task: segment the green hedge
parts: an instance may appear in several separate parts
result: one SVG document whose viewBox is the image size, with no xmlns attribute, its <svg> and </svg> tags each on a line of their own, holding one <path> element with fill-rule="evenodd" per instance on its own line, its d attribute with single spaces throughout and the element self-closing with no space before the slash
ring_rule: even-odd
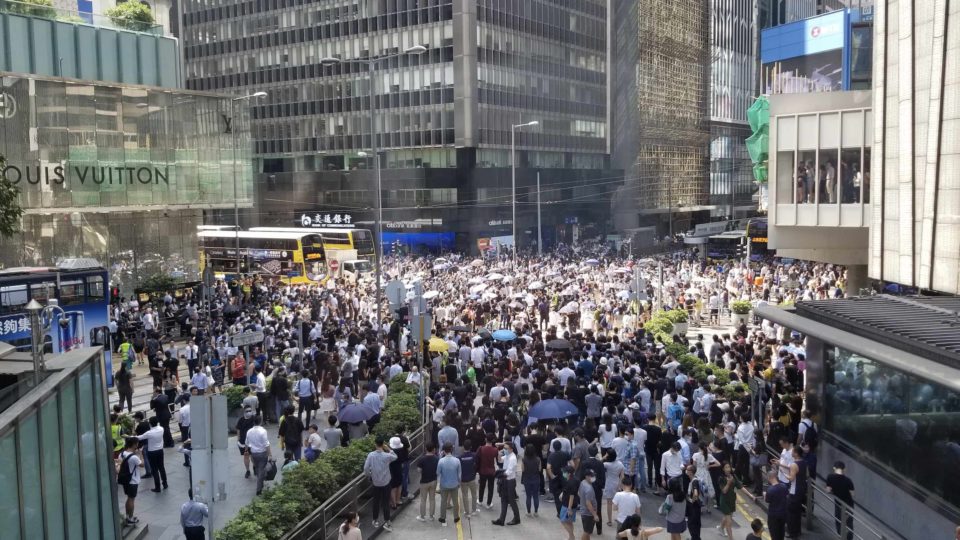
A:
<svg viewBox="0 0 960 540">
<path fill-rule="evenodd" d="M 332 449 L 325 452 L 312 464 L 304 461 L 297 467 L 283 474 L 282 480 L 246 506 L 215 535 L 218 540 L 276 540 L 284 536 L 298 523 L 345 485 L 361 474 L 367 454 L 375 448 L 375 435 L 391 436 L 403 431 L 413 431 L 419 427 L 421 418 L 417 398 L 417 388 L 395 380 L 389 387 L 388 395 L 381 415 L 381 421 L 374 430 L 374 434 L 350 442 L 349 446 Z"/>
</svg>

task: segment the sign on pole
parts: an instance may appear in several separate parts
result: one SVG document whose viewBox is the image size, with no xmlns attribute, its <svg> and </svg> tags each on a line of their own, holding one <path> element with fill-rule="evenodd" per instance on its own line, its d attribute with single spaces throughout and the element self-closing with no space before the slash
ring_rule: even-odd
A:
<svg viewBox="0 0 960 540">
<path fill-rule="evenodd" d="M 431 336 L 432 320 L 432 316 L 424 313 L 425 314 L 411 316 L 411 333 L 413 337 L 419 344 L 423 344 Z"/>
<path fill-rule="evenodd" d="M 388 302 L 392 310 L 396 310 L 400 308 L 405 298 L 405 286 L 400 280 L 393 280 L 386 284 L 385 292 Z"/>
<path fill-rule="evenodd" d="M 263 331 L 247 331 L 237 334 L 233 334 L 230 338 L 233 345 L 238 347 L 251 345 L 263 342 L 265 336 Z"/>
</svg>

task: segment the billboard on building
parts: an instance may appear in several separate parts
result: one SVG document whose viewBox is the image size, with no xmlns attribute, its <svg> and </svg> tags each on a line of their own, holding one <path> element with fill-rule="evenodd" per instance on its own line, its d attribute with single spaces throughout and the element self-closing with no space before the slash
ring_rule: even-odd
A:
<svg viewBox="0 0 960 540">
<path fill-rule="evenodd" d="M 761 37 L 762 89 L 764 93 L 802 93 L 850 90 L 851 39 L 854 23 L 859 24 L 862 19 L 860 11 L 845 9 L 763 30 Z"/>
</svg>

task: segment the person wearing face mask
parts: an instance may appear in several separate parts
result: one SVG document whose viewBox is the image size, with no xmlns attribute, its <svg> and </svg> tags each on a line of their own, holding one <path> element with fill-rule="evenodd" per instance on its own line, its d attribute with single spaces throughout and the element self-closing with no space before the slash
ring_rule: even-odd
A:
<svg viewBox="0 0 960 540">
<path fill-rule="evenodd" d="M 594 529 L 596 524 L 600 519 L 599 511 L 596 501 L 596 494 L 593 485 L 596 479 L 596 474 L 592 469 L 584 470 L 583 479 L 579 485 L 578 495 L 580 503 L 579 510 L 582 520 L 583 532 L 581 536 L 581 540 L 590 540 L 590 536 Z"/>
<path fill-rule="evenodd" d="M 579 502 L 579 487 L 580 483 L 577 479 L 573 467 L 565 466 L 562 472 L 562 479 L 563 485 L 561 497 L 562 504 L 558 517 L 568 536 L 568 540 L 574 540 L 574 528 Z"/>
<path fill-rule="evenodd" d="M 503 447 L 498 458 L 501 464 L 503 477 L 502 484 L 501 501 L 501 511 L 498 519 L 491 522 L 495 525 L 504 526 L 508 507 L 512 510 L 513 518 L 510 522 L 506 522 L 506 525 L 518 525 L 520 522 L 516 490 L 517 476 L 517 458 L 513 442 L 508 441 L 503 443 Z"/>
<path fill-rule="evenodd" d="M 245 407 L 243 416 L 238 421 L 236 425 L 236 430 L 238 434 L 238 448 L 240 453 L 243 457 L 244 466 L 246 470 L 245 474 L 245 478 L 250 478 L 250 457 L 246 450 L 246 439 L 247 433 L 254 425 L 254 418 L 255 414 L 252 407 Z"/>
</svg>

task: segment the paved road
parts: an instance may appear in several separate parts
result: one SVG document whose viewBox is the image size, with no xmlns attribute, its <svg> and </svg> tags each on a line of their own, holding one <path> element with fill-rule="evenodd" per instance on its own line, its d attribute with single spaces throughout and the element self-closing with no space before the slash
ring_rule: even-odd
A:
<svg viewBox="0 0 960 540">
<path fill-rule="evenodd" d="M 482 508 L 480 514 L 462 520 L 458 527 L 453 526 L 452 519 L 448 516 L 449 527 L 442 527 L 436 521 L 424 523 L 416 520 L 418 508 L 417 503 L 405 506 L 394 520 L 393 533 L 383 533 L 382 539 L 389 538 L 427 540 L 486 540 L 492 538 L 512 538 L 530 540 L 567 540 L 566 532 L 555 515 L 553 503 L 541 501 L 540 515 L 527 516 L 524 506 L 524 496 L 521 485 L 518 490 L 520 496 L 521 522 L 518 526 L 495 526 L 490 522 L 499 516 L 499 502 L 495 499 L 493 509 Z M 734 539 L 743 539 L 750 532 L 749 523 L 755 517 L 765 518 L 764 513 L 751 501 L 741 498 L 738 504 L 738 511 L 734 516 Z M 665 518 L 657 514 L 657 509 L 664 499 L 641 493 L 642 507 L 642 520 L 645 527 L 665 527 Z M 716 527 L 720 521 L 721 515 L 715 510 L 710 514 L 703 514 L 701 536 L 705 540 L 719 540 L 723 538 Z M 614 528 L 604 525 L 603 535 L 594 534 L 591 538 L 614 538 Z M 576 539 L 583 531 L 579 518 L 575 527 Z M 804 533 L 805 540 L 817 540 L 820 536 Z M 669 535 L 665 532 L 653 538 L 667 539 Z M 508 510 L 508 520 L 513 516 Z M 688 538 L 689 532 L 682 536 Z M 764 534 L 765 540 L 770 538 Z M 605 521 L 605 508 L 603 515 Z"/>
</svg>

